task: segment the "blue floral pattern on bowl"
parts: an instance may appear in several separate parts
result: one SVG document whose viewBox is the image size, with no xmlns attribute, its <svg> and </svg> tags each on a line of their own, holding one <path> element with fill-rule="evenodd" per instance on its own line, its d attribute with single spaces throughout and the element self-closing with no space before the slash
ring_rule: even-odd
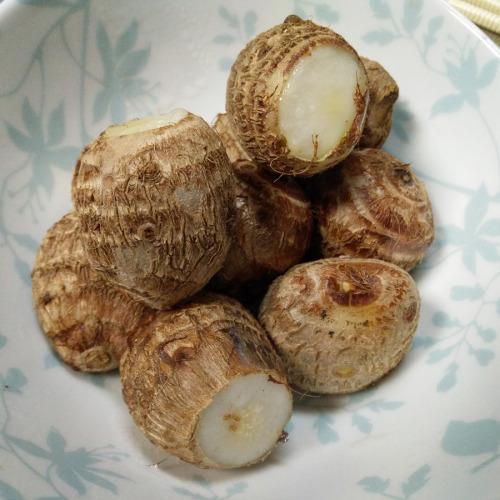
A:
<svg viewBox="0 0 500 500">
<path fill-rule="evenodd" d="M 498 493 L 498 468 L 500 453 L 500 402 L 496 396 L 500 362 L 500 132 L 498 113 L 500 101 L 500 52 L 484 35 L 440 0 L 289 0 L 281 2 L 185 1 L 6 0 L 0 4 L 0 129 L 0 250 L 3 290 L 0 297 L 0 497 L 12 500 L 32 498 L 154 498 L 164 493 L 169 499 L 288 498 L 356 498 L 433 499 L 495 498 Z M 392 132 L 384 148 L 412 165 L 425 182 L 435 209 L 436 239 L 423 263 L 413 272 L 422 294 L 422 317 L 410 353 L 399 368 L 374 387 L 352 396 L 314 398 L 297 394 L 294 416 L 286 429 L 290 436 L 264 464 L 242 471 L 201 471 L 155 449 L 135 430 L 121 399 L 118 375 L 83 376 L 62 365 L 47 344 L 32 309 L 30 272 L 37 247 L 46 230 L 71 207 L 69 188 L 73 167 L 81 148 L 109 124 L 142 115 L 160 113 L 181 105 L 211 121 L 224 109 L 225 78 L 238 52 L 252 37 L 293 13 L 329 26 L 345 36 L 361 54 L 383 62 L 401 86 Z"/>
</svg>

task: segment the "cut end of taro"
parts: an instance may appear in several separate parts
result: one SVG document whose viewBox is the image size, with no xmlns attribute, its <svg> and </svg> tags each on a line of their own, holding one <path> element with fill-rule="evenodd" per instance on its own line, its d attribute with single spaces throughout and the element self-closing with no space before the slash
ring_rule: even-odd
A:
<svg viewBox="0 0 500 500">
<path fill-rule="evenodd" d="M 325 45 L 316 47 L 299 61 L 289 77 L 279 102 L 279 127 L 289 149 L 294 156 L 305 161 L 321 160 L 326 157 L 336 148 L 358 119 L 360 110 L 358 103 L 361 96 L 366 92 L 368 84 L 366 74 L 358 58 L 343 46 Z"/>
<path fill-rule="evenodd" d="M 203 454 L 219 468 L 234 468 L 252 464 L 264 459 L 275 447 L 283 433 L 283 429 L 291 417 L 292 409 L 292 400 L 287 385 L 274 381 L 269 375 L 256 373 L 237 377 L 231 380 L 226 387 L 215 396 L 212 401 L 200 414 L 197 430 L 197 442 Z"/>
<path fill-rule="evenodd" d="M 357 52 L 342 36 L 329 28 L 295 16 L 255 37 L 238 55 L 231 69 L 226 86 L 226 112 L 235 136 L 249 156 L 278 173 L 303 177 L 309 177 L 333 167 L 348 155 L 358 143 L 365 122 L 369 96 L 366 70 Z"/>
<path fill-rule="evenodd" d="M 113 138 L 143 132 L 154 130 L 177 123 L 189 115 L 188 111 L 182 108 L 177 108 L 172 110 L 168 113 L 163 115 L 151 116 L 139 119 L 133 119 L 118 125 L 111 125 L 104 133 L 107 138 Z"/>
</svg>

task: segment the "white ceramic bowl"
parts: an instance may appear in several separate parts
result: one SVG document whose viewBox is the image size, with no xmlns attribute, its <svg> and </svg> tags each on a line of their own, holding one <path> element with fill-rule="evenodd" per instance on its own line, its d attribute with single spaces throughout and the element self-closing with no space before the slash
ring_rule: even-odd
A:
<svg viewBox="0 0 500 500">
<path fill-rule="evenodd" d="M 500 52 L 481 32 L 439 0 L 380 0 L 192 1 L 4 0 L 0 5 L 0 257 L 2 281 L 0 298 L 0 497 L 11 499 L 59 498 L 278 499 L 499 499 L 500 486 L 500 190 Z M 299 398 L 288 430 L 290 437 L 264 463 L 244 470 L 220 471 L 197 469 L 154 448 L 136 429 L 121 398 L 119 375 L 82 375 L 61 364 L 50 349 L 34 313 L 30 290 L 30 272 L 37 247 L 47 229 L 70 209 L 70 181 L 75 160 L 82 147 L 109 124 L 182 106 L 210 121 L 224 109 L 225 83 L 232 60 L 249 39 L 293 13 L 332 27 L 350 41 L 360 54 L 382 62 L 400 85 L 393 130 L 384 148 L 410 164 L 425 182 L 435 211 L 436 239 L 422 265 L 414 273 L 422 298 L 421 320 L 411 351 L 398 369 L 373 388 L 348 397 Z"/>
</svg>

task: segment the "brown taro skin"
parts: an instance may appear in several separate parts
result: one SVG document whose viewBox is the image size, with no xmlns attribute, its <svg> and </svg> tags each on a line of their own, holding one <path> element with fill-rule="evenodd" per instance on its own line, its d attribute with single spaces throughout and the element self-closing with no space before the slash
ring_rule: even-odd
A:
<svg viewBox="0 0 500 500">
<path fill-rule="evenodd" d="M 418 265 L 424 257 L 434 238 L 434 227 L 432 206 L 423 182 L 416 176 L 410 165 L 382 150 L 371 148 L 354 151 L 332 171 L 324 173 L 317 181 L 314 208 L 316 213 L 320 255 L 324 257 L 333 257 L 343 255 L 382 259 L 396 264 L 408 271 Z"/>
<path fill-rule="evenodd" d="M 231 69 L 226 86 L 226 112 L 235 137 L 251 159 L 263 164 L 278 173 L 303 177 L 310 177 L 328 169 L 346 157 L 359 141 L 364 123 L 368 101 L 368 89 L 362 89 L 359 85 L 354 97 L 356 105 L 356 118 L 344 136 L 326 157 L 309 160 L 303 160 L 292 155 L 280 131 L 278 105 L 289 76 L 302 58 L 308 56 L 315 47 L 324 46 L 342 47 L 359 60 L 360 71 L 365 72 L 364 67 L 359 56 L 353 47 L 339 34 L 327 27 L 318 25 L 309 20 L 303 20 L 295 15 L 290 15 L 283 22 L 260 34 L 248 43 L 238 55 Z"/>
<path fill-rule="evenodd" d="M 226 149 L 229 160 L 233 163 L 243 160 L 252 160 L 239 143 L 231 127 L 227 113 L 218 113 L 212 126 L 219 135 Z"/>
<path fill-rule="evenodd" d="M 134 333 L 149 308 L 108 283 L 91 268 L 84 252 L 79 229 L 79 220 L 76 212 L 70 212 L 57 222 L 48 230 L 39 247 L 32 272 L 32 291 L 34 306 L 40 322 L 52 347 L 63 361 L 74 369 L 85 372 L 102 372 L 117 368 L 121 356 L 126 348 L 127 338 Z"/>
<path fill-rule="evenodd" d="M 349 394 L 360 390 L 374 383 L 398 365 L 410 348 L 412 339 L 417 327 L 420 309 L 420 299 L 416 284 L 409 274 L 397 266 L 375 259 L 330 258 L 299 264 L 274 281 L 261 304 L 259 320 L 268 334 L 285 365 L 290 383 L 301 391 L 323 394 Z"/>
<path fill-rule="evenodd" d="M 250 161 L 238 161 L 233 164 L 236 181 L 236 201 L 234 231 L 234 238 L 224 264 L 209 285 L 222 293 L 236 296 L 242 300 L 245 296 L 262 294 L 273 279 L 301 261 L 309 247 L 313 226 L 313 217 L 310 203 L 299 184 L 292 178 L 285 176 L 278 176 Z"/>
<path fill-rule="evenodd" d="M 84 149 L 76 165 L 72 185 L 72 197 L 81 222 L 83 243 L 92 267 L 110 282 L 155 309 L 167 309 L 198 292 L 222 266 L 231 241 L 231 222 L 234 204 L 234 176 L 224 147 L 218 135 L 201 117 L 188 113 L 180 121 L 157 129 L 110 137 L 104 132 Z"/>
<path fill-rule="evenodd" d="M 360 140 L 358 144 L 359 148 L 380 148 L 385 142 L 391 131 L 393 120 L 393 112 L 394 106 L 399 96 L 399 88 L 397 83 L 387 70 L 378 62 L 364 57 L 360 57 L 363 63 L 367 73 L 368 79 L 369 98 L 365 122 Z"/>
<path fill-rule="evenodd" d="M 186 303 L 170 311 L 154 311 L 135 337 L 129 339 L 129 348 L 121 360 L 120 369 L 124 398 L 134 421 L 152 443 L 187 462 L 203 467 L 221 468 L 203 454 L 196 440 L 196 429 L 201 411 L 209 405 L 215 395 L 225 388 L 233 378 L 254 373 L 264 373 L 274 382 L 288 386 L 283 365 L 262 328 L 255 318 L 235 299 L 211 292 L 202 292 Z"/>
</svg>

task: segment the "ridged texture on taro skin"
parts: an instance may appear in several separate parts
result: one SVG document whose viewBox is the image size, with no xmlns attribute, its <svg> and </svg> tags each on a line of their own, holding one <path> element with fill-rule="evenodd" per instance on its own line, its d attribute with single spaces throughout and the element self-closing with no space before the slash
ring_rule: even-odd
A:
<svg viewBox="0 0 500 500">
<path fill-rule="evenodd" d="M 417 328 L 420 311 L 420 298 L 416 284 L 409 274 L 398 266 L 376 259 L 332 258 L 319 260 L 297 265 L 272 283 L 261 305 L 259 320 L 270 337 L 286 368 L 290 384 L 305 392 L 328 394 L 346 394 L 356 392 L 376 382 L 399 364 L 411 347 L 411 341 Z"/>
<path fill-rule="evenodd" d="M 386 152 L 378 149 L 369 148 L 352 152 L 349 157 L 331 171 L 323 174 L 317 180 L 316 200 L 314 208 L 317 216 L 320 252 L 323 257 L 332 257 L 342 255 L 361 257 L 378 258 L 396 264 L 409 271 L 421 262 L 434 238 L 434 226 L 432 206 L 423 182 L 417 177 L 409 165 Z"/>
<path fill-rule="evenodd" d="M 292 177 L 279 177 L 250 161 L 240 161 L 233 164 L 236 180 L 236 202 L 234 232 L 234 238 L 223 266 L 216 274 L 211 282 L 211 286 L 222 293 L 239 296 L 261 294 L 274 278 L 299 262 L 308 250 L 313 228 L 313 217 L 310 203 L 299 184 Z"/>
<path fill-rule="evenodd" d="M 136 330 L 148 308 L 108 283 L 90 267 L 81 242 L 78 217 L 76 213 L 70 212 L 48 230 L 38 250 L 32 272 L 32 292 L 36 313 L 49 341 L 61 359 L 77 371 L 96 372 L 111 370 L 117 368 L 121 356 L 126 348 L 126 341 Z"/>
<path fill-rule="evenodd" d="M 378 62 L 365 57 L 361 57 L 367 73 L 368 78 L 369 100 L 365 121 L 361 137 L 358 144 L 359 148 L 380 148 L 385 142 L 391 131 L 393 120 L 393 112 L 394 106 L 399 96 L 399 88 L 396 81 L 382 65 Z"/>
<path fill-rule="evenodd" d="M 232 163 L 243 160 L 252 160 L 241 146 L 235 136 L 226 113 L 219 113 L 216 118 L 212 126 L 219 135 L 226 149 L 229 159 Z"/>
<path fill-rule="evenodd" d="M 322 45 L 339 46 L 350 52 L 359 61 L 360 71 L 366 79 L 364 67 L 355 49 L 340 35 L 329 28 L 318 25 L 308 20 L 302 20 L 296 16 L 289 16 L 284 23 L 277 25 L 254 38 L 238 55 L 231 69 L 226 88 L 226 112 L 235 135 L 242 147 L 253 160 L 268 165 L 274 172 L 310 177 L 331 167 L 346 157 L 359 141 L 364 123 L 368 101 L 368 89 L 355 93 L 357 118 L 334 150 L 326 158 L 306 161 L 292 156 L 280 131 L 278 108 L 279 100 L 287 83 L 287 79 L 300 59 L 310 54 L 311 50 Z M 336 75 L 339 79 L 343 75 Z"/>
<path fill-rule="evenodd" d="M 121 360 L 120 369 L 124 398 L 134 421 L 152 443 L 185 461 L 204 467 L 220 467 L 205 457 L 195 438 L 196 428 L 200 413 L 233 378 L 253 373 L 265 373 L 274 382 L 288 386 L 283 365 L 262 328 L 255 318 L 235 300 L 218 294 L 202 292 L 183 306 L 170 311 L 158 311 L 151 316 L 151 322 L 144 325 L 139 334 L 132 339 L 128 350 Z"/>
<path fill-rule="evenodd" d="M 73 200 L 80 217 L 84 246 L 92 266 L 108 280 L 153 308 L 166 309 L 194 294 L 202 288 L 222 265 L 231 241 L 231 224 L 234 202 L 234 178 L 224 146 L 212 128 L 199 117 L 189 114 L 176 124 L 149 131 L 109 138 L 103 134 L 85 148 L 76 166 L 73 181 Z"/>
</svg>

